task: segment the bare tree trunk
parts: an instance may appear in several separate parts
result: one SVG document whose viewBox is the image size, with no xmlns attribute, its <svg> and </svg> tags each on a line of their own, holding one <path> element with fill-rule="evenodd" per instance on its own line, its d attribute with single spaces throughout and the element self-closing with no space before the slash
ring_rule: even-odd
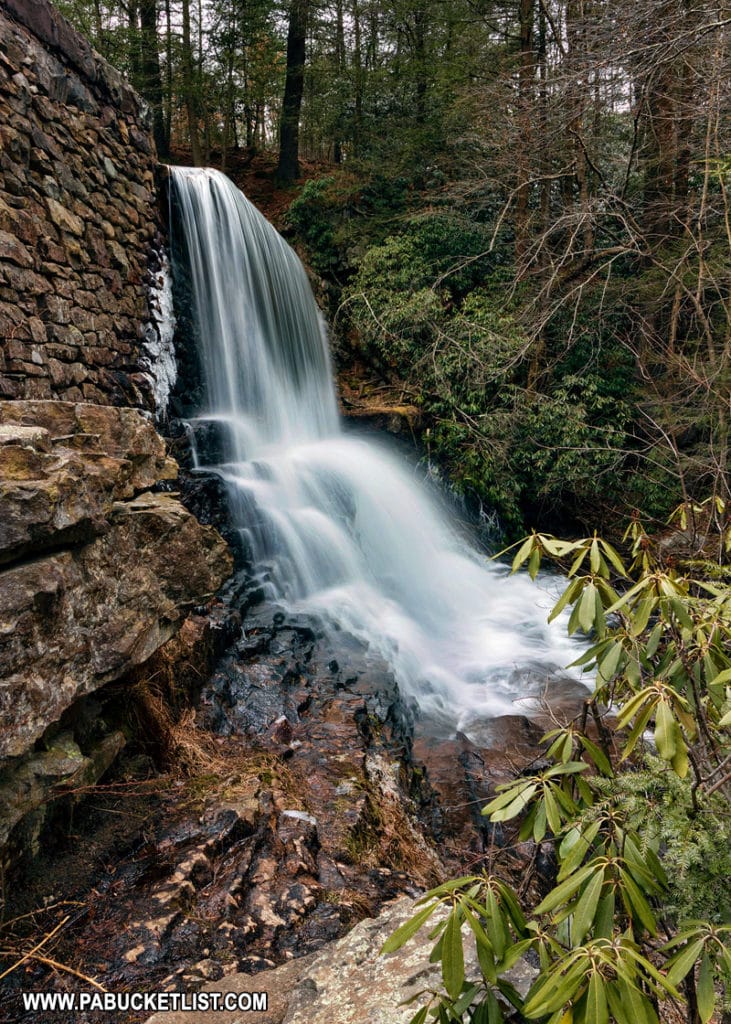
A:
<svg viewBox="0 0 731 1024">
<path fill-rule="evenodd" d="M 544 141 L 541 153 L 541 232 L 545 235 L 548 231 L 550 220 L 551 190 L 550 172 L 551 166 L 551 157 L 549 149 L 545 142 L 548 138 L 548 76 L 547 53 L 547 30 L 545 10 L 542 4 L 539 10 L 539 29 L 537 57 L 539 80 L 539 120 L 541 137 Z"/>
<path fill-rule="evenodd" d="M 171 141 L 172 125 L 173 83 L 172 56 L 172 38 L 171 15 L 170 0 L 165 0 L 166 36 L 166 85 L 165 108 L 165 134 L 169 146 Z"/>
<path fill-rule="evenodd" d="M 355 113 L 353 131 L 353 142 L 355 155 L 359 154 L 362 142 L 363 100 L 363 72 L 361 15 L 358 0 L 353 0 L 352 8 L 354 28 L 354 50 L 353 57 L 354 79 L 354 95 Z"/>
<path fill-rule="evenodd" d="M 191 43 L 190 22 L 190 0 L 183 0 L 182 4 L 183 46 L 182 60 L 183 68 L 183 86 L 184 100 L 188 121 L 192 161 L 194 166 L 201 166 L 203 163 L 198 131 L 197 108 L 194 79 L 193 58 Z"/>
<path fill-rule="evenodd" d="M 520 56 L 518 75 L 518 103 L 519 107 L 518 122 L 520 136 L 517 149 L 517 177 L 515 227 L 515 256 L 519 271 L 527 253 L 529 241 L 528 229 L 530 187 L 530 132 L 531 104 L 534 70 L 533 35 L 533 0 L 520 0 L 519 9 Z"/>
<path fill-rule="evenodd" d="M 235 117 L 233 95 L 233 75 L 235 38 L 233 26 L 233 18 L 230 27 L 231 37 L 229 41 L 226 70 L 226 82 L 224 104 L 224 114 L 221 167 L 224 172 L 226 171 L 231 126 L 233 121 L 235 135 Z"/>
<path fill-rule="evenodd" d="M 667 50 L 668 35 L 675 23 L 673 15 L 676 5 L 674 0 L 665 0 L 658 8 L 654 30 L 650 37 L 657 56 L 646 75 L 646 128 L 644 204 L 644 219 L 648 235 L 652 238 L 666 238 L 671 229 L 677 141 L 674 122 L 676 103 L 677 72 Z"/>
<path fill-rule="evenodd" d="M 336 9 L 336 31 L 335 64 L 338 77 L 342 80 L 346 69 L 346 55 L 345 46 L 344 23 L 343 0 L 337 0 Z M 333 159 L 336 164 L 342 163 L 342 142 L 341 138 L 343 117 L 342 108 L 339 108 L 335 129 L 335 136 L 333 142 Z"/>
<path fill-rule="evenodd" d="M 196 108 L 203 121 L 203 135 L 204 147 L 203 162 L 207 164 L 210 160 L 210 155 L 212 147 L 211 139 L 210 104 L 204 101 L 205 92 L 204 83 L 204 59 L 203 36 L 203 9 L 202 0 L 198 0 L 198 51 L 196 64 L 195 85 Z"/>
<path fill-rule="evenodd" d="M 105 53 L 105 44 L 103 24 L 101 13 L 100 0 L 94 0 L 94 21 L 96 37 L 96 45 L 101 52 Z"/>
<path fill-rule="evenodd" d="M 169 152 L 169 138 L 166 133 L 163 112 L 163 94 L 158 44 L 158 19 L 157 0 L 140 0 L 141 48 L 141 68 L 143 84 L 143 94 L 150 103 L 153 116 L 153 133 L 158 155 L 165 158 Z"/>
<path fill-rule="evenodd" d="M 276 175 L 277 180 L 283 184 L 291 184 L 299 176 L 299 122 L 304 86 L 304 72 L 308 7 L 308 0 L 292 0 L 290 8 L 287 44 L 286 75 L 280 127 L 280 146 L 279 159 Z"/>
<path fill-rule="evenodd" d="M 426 101 L 428 86 L 426 64 L 427 66 L 426 47 L 427 21 L 425 8 L 421 7 L 416 9 L 414 13 L 414 49 L 416 60 L 416 80 L 415 105 L 416 123 L 424 124 L 426 117 Z"/>
<path fill-rule="evenodd" d="M 584 127 L 584 117 L 586 97 L 589 84 L 585 79 L 588 65 L 587 24 L 587 15 L 584 0 L 569 0 L 566 7 L 566 33 L 569 55 L 576 69 L 575 74 L 576 80 L 569 90 L 568 101 L 571 117 L 569 126 L 574 154 L 574 170 L 578 187 L 584 256 L 588 256 L 593 252 L 594 242 L 590 194 L 590 169 L 585 148 L 586 142 Z"/>
<path fill-rule="evenodd" d="M 139 88 L 142 74 L 141 69 L 139 15 L 137 0 L 130 0 L 126 8 L 129 39 L 128 53 L 129 57 L 129 77 L 135 87 Z"/>
</svg>

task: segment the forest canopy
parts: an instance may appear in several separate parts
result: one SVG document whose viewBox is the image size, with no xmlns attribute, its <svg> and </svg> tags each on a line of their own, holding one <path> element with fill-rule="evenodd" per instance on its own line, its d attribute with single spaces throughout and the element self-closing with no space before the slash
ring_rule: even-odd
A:
<svg viewBox="0 0 731 1024">
<path fill-rule="evenodd" d="M 237 154 L 272 153 L 279 185 L 294 183 L 306 168 L 305 189 L 293 192 L 288 224 L 311 267 L 325 279 L 340 350 L 394 384 L 423 414 L 423 442 L 461 488 L 496 508 L 509 535 L 529 526 L 602 526 L 633 508 L 662 521 L 678 503 L 728 497 L 730 212 L 729 6 L 712 0 L 644 0 L 622 5 L 598 0 L 426 0 L 410 5 L 369 0 L 290 0 L 63 0 L 59 6 L 150 101 L 159 153 L 228 167 Z"/>
</svg>

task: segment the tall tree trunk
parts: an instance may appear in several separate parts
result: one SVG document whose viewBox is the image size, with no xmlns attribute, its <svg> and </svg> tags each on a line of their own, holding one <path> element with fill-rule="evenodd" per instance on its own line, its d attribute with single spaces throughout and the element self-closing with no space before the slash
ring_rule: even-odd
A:
<svg viewBox="0 0 731 1024">
<path fill-rule="evenodd" d="M 309 0 L 291 0 L 287 42 L 286 75 L 280 127 L 280 144 L 279 159 L 276 175 L 277 180 L 283 184 L 291 184 L 299 176 L 299 121 L 303 94 L 308 4 Z"/>
<path fill-rule="evenodd" d="M 140 0 L 141 48 L 141 67 L 143 83 L 142 93 L 150 103 L 153 117 L 153 133 L 159 157 L 166 157 L 169 152 L 169 139 L 166 133 L 163 112 L 163 93 L 159 54 L 157 0 Z"/>
<path fill-rule="evenodd" d="M 204 147 L 203 160 L 207 165 L 210 161 L 210 155 L 212 146 L 211 139 L 210 104 L 204 101 L 205 92 L 204 83 L 204 62 L 203 29 L 204 16 L 202 0 L 198 0 L 198 34 L 197 45 L 198 49 L 195 72 L 195 84 L 196 106 L 198 113 L 202 116 L 203 126 L 203 137 Z"/>
<path fill-rule="evenodd" d="M 335 63 L 338 80 L 343 81 L 346 68 L 344 22 L 343 0 L 337 0 L 336 7 L 336 30 Z M 336 164 L 340 164 L 342 160 L 342 144 L 341 140 L 343 113 L 340 103 L 335 128 L 333 146 L 333 159 Z"/>
<path fill-rule="evenodd" d="M 182 7 L 183 49 L 182 55 L 183 75 L 183 88 L 184 100 L 188 121 L 192 161 L 195 166 L 201 166 L 203 162 L 198 131 L 197 104 L 195 92 L 193 57 L 191 42 L 190 21 L 190 0 L 183 0 Z"/>
<path fill-rule="evenodd" d="M 548 138 L 548 73 L 547 50 L 547 28 L 545 11 L 542 4 L 539 9 L 539 25 L 537 57 L 539 81 L 539 120 L 541 137 L 544 141 L 541 151 L 541 197 L 540 201 L 541 209 L 541 231 L 545 236 L 548 232 L 550 221 L 551 191 L 550 173 L 551 169 L 551 152 L 545 142 Z"/>
<path fill-rule="evenodd" d="M 519 100 L 518 121 L 520 136 L 517 155 L 517 180 L 515 226 L 515 255 L 519 270 L 528 249 L 528 227 L 530 184 L 530 124 L 532 113 L 531 105 L 534 71 L 533 34 L 534 13 L 533 0 L 520 0 L 519 9 L 520 52 L 518 75 L 518 88 Z"/>
<path fill-rule="evenodd" d="M 170 0 L 165 0 L 165 11 L 166 33 L 165 43 L 166 63 L 165 86 L 166 90 L 165 103 L 165 135 L 168 141 L 168 147 L 171 141 L 172 123 L 173 89 L 172 43 L 171 9 L 170 4 Z"/>
<path fill-rule="evenodd" d="M 354 81 L 354 100 L 355 112 L 353 128 L 353 139 L 354 155 L 358 155 L 362 145 L 363 97 L 363 65 L 361 19 L 361 13 L 358 0 L 353 0 L 352 8 L 354 31 L 354 48 L 353 59 Z"/>
<path fill-rule="evenodd" d="M 586 99 L 589 92 L 589 83 L 586 69 L 588 64 L 587 27 L 588 14 L 584 0 L 569 0 L 566 7 L 566 34 L 569 59 L 575 68 L 575 77 L 568 90 L 567 97 L 570 118 L 569 127 L 573 149 L 573 162 L 579 196 L 579 211 L 581 218 L 584 255 L 588 256 L 593 251 L 594 239 L 590 191 L 590 167 L 585 148 L 587 142 L 584 129 L 584 118 Z"/>
<path fill-rule="evenodd" d="M 226 80 L 224 104 L 224 116 L 222 146 L 222 171 L 226 172 L 229 142 L 232 122 L 234 123 L 234 135 L 235 133 L 235 118 L 233 94 L 234 40 L 233 34 L 229 44 L 226 60 Z"/>
<path fill-rule="evenodd" d="M 426 118 L 426 102 L 428 85 L 427 80 L 427 68 L 426 45 L 427 23 L 426 11 L 423 7 L 414 11 L 414 49 L 416 61 L 415 92 L 415 111 L 417 124 L 424 125 Z"/>
<path fill-rule="evenodd" d="M 678 68 L 678 91 L 676 117 L 677 147 L 673 192 L 674 196 L 677 230 L 681 232 L 689 217 L 689 184 L 693 137 L 697 111 L 695 91 L 697 74 L 696 61 L 707 59 L 707 54 L 695 54 L 689 50 Z M 694 16 L 692 0 L 684 0 L 683 9 L 686 31 L 690 26 L 690 19 Z"/>
<path fill-rule="evenodd" d="M 655 27 L 648 40 L 648 44 L 653 44 L 657 56 L 648 72 L 646 84 L 646 141 L 644 165 L 645 176 L 644 189 L 644 220 L 648 236 L 661 241 L 671 232 L 671 228 L 677 145 L 677 137 L 675 129 L 677 70 L 669 52 L 670 35 L 677 26 L 673 17 L 676 7 L 675 0 L 665 0 L 658 9 Z"/>
<path fill-rule="evenodd" d="M 105 35 L 103 27 L 102 17 L 101 13 L 100 0 L 94 0 L 93 10 L 94 12 L 94 22 L 96 37 L 95 45 L 102 54 L 106 53 L 105 42 Z"/>
<path fill-rule="evenodd" d="M 137 0 L 130 0 L 126 8 L 129 39 L 128 53 L 129 65 L 129 77 L 134 86 L 139 89 L 142 77 L 141 68 L 140 46 L 139 13 Z"/>
</svg>

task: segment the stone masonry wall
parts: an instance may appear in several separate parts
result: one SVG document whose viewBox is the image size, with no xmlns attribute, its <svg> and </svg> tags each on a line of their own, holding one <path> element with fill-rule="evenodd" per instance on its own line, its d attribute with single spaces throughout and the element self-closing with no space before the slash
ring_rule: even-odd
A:
<svg viewBox="0 0 731 1024">
<path fill-rule="evenodd" d="M 159 266 L 160 230 L 155 191 L 155 156 L 144 103 L 119 74 L 107 64 L 46 0 L 0 0 L 0 399 L 49 399 L 153 408 L 149 374 L 145 373 L 145 338 L 150 339 L 149 285 Z"/>
</svg>

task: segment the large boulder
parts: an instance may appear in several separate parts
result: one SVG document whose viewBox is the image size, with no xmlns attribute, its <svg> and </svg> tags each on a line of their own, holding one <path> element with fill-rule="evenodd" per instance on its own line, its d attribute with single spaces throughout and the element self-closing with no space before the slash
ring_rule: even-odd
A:
<svg viewBox="0 0 731 1024">
<path fill-rule="evenodd" d="M 380 949 L 387 938 L 419 909 L 412 898 L 405 896 L 385 905 L 377 918 L 363 920 L 341 939 L 324 947 L 320 952 L 256 974 L 233 974 L 203 987 L 202 992 L 234 993 L 241 995 L 240 1010 L 207 1012 L 176 1011 L 160 1012 L 149 1018 L 147 1024 L 305 1024 L 408 1024 L 420 1004 L 404 1005 L 405 1001 L 425 991 L 441 988 L 441 966 L 429 963 L 430 946 L 427 927 L 400 950 L 388 956 L 380 956 Z M 509 979 L 524 995 L 538 971 L 522 960 L 510 973 Z M 267 993 L 267 1009 L 246 1011 L 246 994 Z M 480 977 L 474 947 L 470 944 L 465 962 L 467 977 Z M 431 923 L 439 919 L 438 911 Z"/>
<path fill-rule="evenodd" d="M 22 756 L 75 700 L 122 676 L 146 660 L 177 631 L 189 609 L 212 596 L 232 569 L 227 546 L 214 529 L 201 525 L 173 495 L 148 490 L 157 480 L 175 477 L 176 468 L 150 421 L 136 410 L 67 403 L 22 401 L 0 403 L 0 591 L 0 759 Z"/>
<path fill-rule="evenodd" d="M 164 479 L 176 479 L 178 465 L 166 455 L 165 444 L 148 418 L 133 409 L 49 401 L 0 401 L 0 564 L 37 555 L 46 548 L 90 539 L 106 529 L 114 501 L 128 499 Z"/>
</svg>

